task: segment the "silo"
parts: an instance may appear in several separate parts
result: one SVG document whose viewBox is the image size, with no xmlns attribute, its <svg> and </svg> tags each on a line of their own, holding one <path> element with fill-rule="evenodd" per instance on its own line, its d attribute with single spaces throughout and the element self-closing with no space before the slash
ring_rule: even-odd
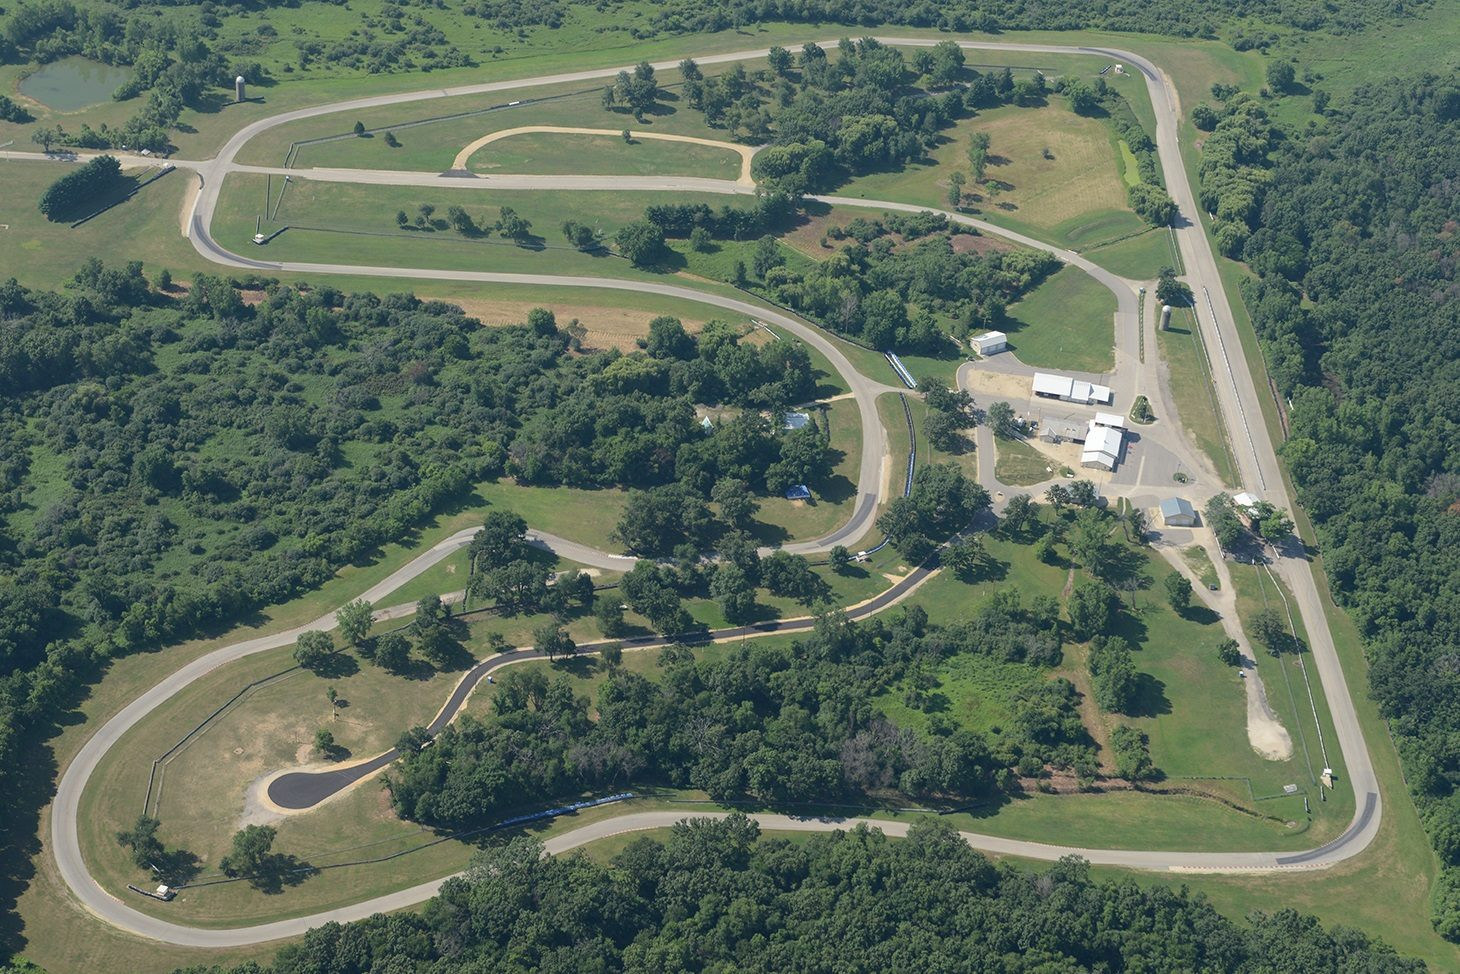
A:
<svg viewBox="0 0 1460 974">
<path fill-rule="evenodd" d="M 245 100 L 245 79 L 241 74 L 235 78 L 235 102 L 240 103 Z"/>
<path fill-rule="evenodd" d="M 1163 305 L 1161 313 L 1161 319 L 1160 324 L 1161 330 L 1169 330 L 1172 307 L 1169 305 Z"/>
</svg>

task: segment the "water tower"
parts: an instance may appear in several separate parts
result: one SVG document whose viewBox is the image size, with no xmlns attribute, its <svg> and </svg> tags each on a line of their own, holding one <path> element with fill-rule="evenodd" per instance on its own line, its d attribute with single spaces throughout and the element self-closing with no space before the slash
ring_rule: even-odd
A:
<svg viewBox="0 0 1460 974">
<path fill-rule="evenodd" d="M 235 78 L 235 99 L 236 103 L 242 103 L 245 99 L 245 79 L 241 74 Z"/>
</svg>

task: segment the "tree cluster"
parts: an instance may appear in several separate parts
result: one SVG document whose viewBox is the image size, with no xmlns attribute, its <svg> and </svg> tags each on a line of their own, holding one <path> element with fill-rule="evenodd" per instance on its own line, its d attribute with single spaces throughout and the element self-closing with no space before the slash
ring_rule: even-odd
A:
<svg viewBox="0 0 1460 974">
<path fill-rule="evenodd" d="M 117 159 L 109 155 L 100 155 L 63 175 L 48 187 L 39 200 L 39 210 L 50 220 L 55 221 L 84 215 L 88 206 L 93 206 L 114 191 L 121 181 L 121 168 Z"/>
</svg>

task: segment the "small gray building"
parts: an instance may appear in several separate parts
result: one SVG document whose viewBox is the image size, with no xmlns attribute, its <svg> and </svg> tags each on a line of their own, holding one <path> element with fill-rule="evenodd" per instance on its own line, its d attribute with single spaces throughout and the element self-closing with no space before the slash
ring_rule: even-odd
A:
<svg viewBox="0 0 1460 974">
<path fill-rule="evenodd" d="M 970 343 L 980 356 L 987 356 L 1004 351 L 1007 346 L 1007 335 L 1000 331 L 991 331 L 971 338 Z"/>
<path fill-rule="evenodd" d="M 1197 515 L 1192 503 L 1182 498 L 1169 498 L 1161 501 L 1159 506 L 1164 525 L 1170 526 L 1193 527 L 1197 525 Z"/>
</svg>

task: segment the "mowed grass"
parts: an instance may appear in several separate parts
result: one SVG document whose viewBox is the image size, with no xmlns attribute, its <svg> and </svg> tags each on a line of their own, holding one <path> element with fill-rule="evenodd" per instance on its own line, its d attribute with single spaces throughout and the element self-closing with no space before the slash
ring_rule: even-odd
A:
<svg viewBox="0 0 1460 974">
<path fill-rule="evenodd" d="M 274 223 L 264 222 L 265 233 L 286 225 L 290 228 L 262 248 L 251 242 L 267 185 L 263 175 L 233 174 L 226 178 L 212 230 L 219 242 L 233 251 L 261 259 L 308 262 L 330 262 L 397 267 L 404 265 L 451 270 L 478 270 L 640 278 L 663 278 L 603 253 L 582 253 L 567 245 L 559 229 L 566 220 L 588 220 L 608 238 L 620 227 L 641 218 L 649 202 L 707 202 L 718 208 L 730 197 L 683 194 L 584 192 L 450 190 L 319 182 L 295 177 L 273 213 Z M 394 216 L 403 209 L 413 221 L 422 203 L 436 207 L 433 219 L 443 221 L 449 206 L 461 205 L 479 225 L 494 225 L 504 205 L 532 223 L 533 238 L 523 247 L 493 232 L 471 237 L 450 229 L 401 229 Z M 276 178 L 272 188 L 277 199 L 280 183 Z"/>
<path fill-rule="evenodd" d="M 531 125 L 550 125 L 605 129 L 615 133 L 625 128 L 723 140 L 727 133 L 708 126 L 702 113 L 689 108 L 675 87 L 664 88 L 656 110 L 639 122 L 624 108 L 604 109 L 600 95 L 605 82 L 581 82 L 423 100 L 382 107 L 324 115 L 276 126 L 251 140 L 240 150 L 239 161 L 250 164 L 281 165 L 292 142 L 300 142 L 294 162 L 295 167 L 330 167 L 444 170 L 463 147 L 485 134 Z M 357 120 L 370 132 L 367 138 L 348 138 L 319 142 L 308 141 L 348 135 Z M 660 85 L 677 85 L 678 71 L 659 72 Z M 393 133 L 400 145 L 390 147 L 383 138 L 386 131 Z M 745 62 L 749 71 L 755 62 Z"/>
<path fill-rule="evenodd" d="M 1066 265 L 1009 309 L 1003 329 L 1009 334 L 1009 347 L 1023 363 L 1033 366 L 1103 374 L 1113 368 L 1114 317 L 1117 307 L 1115 296 L 1096 280 L 1078 268 Z"/>
<path fill-rule="evenodd" d="M 817 483 L 809 484 L 814 498 L 810 501 L 794 501 L 779 497 L 761 498 L 754 534 L 761 543 L 782 544 L 794 540 L 809 540 L 831 532 L 850 518 L 857 501 L 857 481 L 861 458 L 863 436 L 856 400 L 844 399 L 810 410 L 813 420 L 830 431 L 830 446 L 835 459 L 830 475 Z"/>
<path fill-rule="evenodd" d="M 1164 228 L 1152 228 L 1128 238 L 1087 251 L 1083 255 L 1110 271 L 1128 279 L 1139 281 L 1152 281 L 1158 277 L 1161 268 L 1176 265 L 1176 259 L 1172 254 L 1168 230 Z"/>
<path fill-rule="evenodd" d="M 1053 476 L 1052 468 L 1057 469 L 1057 463 L 1023 440 L 995 437 L 995 475 L 1001 483 L 1012 486 L 1027 486 L 1043 482 Z"/>
<path fill-rule="evenodd" d="M 965 212 L 1074 250 L 1088 247 L 1140 229 L 1142 222 L 1128 207 L 1120 157 L 1110 130 L 1102 121 L 1073 114 L 1061 96 L 1053 96 L 1042 108 L 1006 106 L 983 112 L 944 131 L 942 143 L 930 153 L 929 161 L 912 163 L 900 172 L 874 173 L 854 180 L 841 190 L 842 194 L 946 207 L 948 178 L 954 170 L 969 176 L 967 148 L 971 134 L 984 131 L 990 138 L 986 185 L 965 184 Z"/>
<path fill-rule="evenodd" d="M 651 138 L 635 138 L 627 142 L 619 135 L 592 135 L 545 133 L 523 133 L 490 143 L 475 152 L 468 160 L 468 168 L 478 173 L 676 175 L 734 180 L 740 176 L 742 165 L 741 156 L 733 150 L 692 143 L 664 141 Z"/>
<path fill-rule="evenodd" d="M 1226 431 L 1216 402 L 1212 376 L 1190 309 L 1173 309 L 1170 330 L 1161 330 L 1157 322 L 1157 345 L 1164 360 L 1173 402 L 1185 432 L 1210 460 L 1223 484 L 1233 487 L 1240 482 L 1230 451 Z"/>
</svg>

